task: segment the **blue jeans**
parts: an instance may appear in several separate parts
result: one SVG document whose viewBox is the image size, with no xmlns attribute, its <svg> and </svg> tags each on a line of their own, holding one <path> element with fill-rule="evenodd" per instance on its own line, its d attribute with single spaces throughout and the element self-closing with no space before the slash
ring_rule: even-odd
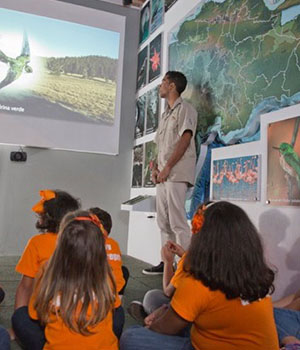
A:
<svg viewBox="0 0 300 350">
<path fill-rule="evenodd" d="M 0 349 L 3 350 L 10 350 L 10 337 L 8 333 L 4 328 L 0 326 Z"/>
<path fill-rule="evenodd" d="M 194 350 L 189 337 L 185 337 L 166 335 L 155 332 L 143 327 L 139 326 L 134 326 L 129 328 L 122 334 L 120 342 L 120 350 L 171 350 Z"/>
<path fill-rule="evenodd" d="M 125 317 L 124 310 L 122 306 L 119 306 L 119 307 L 113 310 L 113 330 L 116 336 L 120 339 L 125 321 Z"/>
<path fill-rule="evenodd" d="M 289 336 L 293 336 L 299 339 L 300 339 L 300 311 L 291 310 L 282 308 L 274 308 L 274 315 L 279 341 L 281 344 L 283 338 Z"/>
<path fill-rule="evenodd" d="M 12 319 L 12 326 L 16 336 L 22 345 L 26 350 L 42 350 L 46 341 L 44 333 L 44 327 L 42 327 L 38 321 L 31 319 L 28 313 L 28 308 L 26 305 L 15 310 Z"/>
</svg>

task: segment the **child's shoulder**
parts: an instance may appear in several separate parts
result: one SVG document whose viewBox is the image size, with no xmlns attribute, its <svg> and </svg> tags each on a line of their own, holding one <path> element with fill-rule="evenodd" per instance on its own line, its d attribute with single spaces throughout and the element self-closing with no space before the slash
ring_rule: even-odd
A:
<svg viewBox="0 0 300 350">
<path fill-rule="evenodd" d="M 57 238 L 57 234 L 48 232 L 44 233 L 40 233 L 33 236 L 29 239 L 28 244 L 38 244 L 42 242 L 44 243 L 56 241 Z"/>
<path fill-rule="evenodd" d="M 118 242 L 114 239 L 109 236 L 109 238 L 108 236 L 105 242 L 106 250 L 109 251 L 118 251 L 119 253 L 120 249 Z"/>
</svg>

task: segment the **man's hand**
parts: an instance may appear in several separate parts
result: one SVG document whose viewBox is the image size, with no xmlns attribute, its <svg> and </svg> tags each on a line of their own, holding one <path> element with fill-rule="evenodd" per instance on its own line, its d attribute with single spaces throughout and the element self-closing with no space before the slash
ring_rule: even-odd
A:
<svg viewBox="0 0 300 350">
<path fill-rule="evenodd" d="M 151 179 L 154 184 L 156 184 L 160 181 L 158 181 L 158 176 L 160 172 L 159 171 L 156 167 L 154 170 L 153 168 L 151 175 Z"/>
<path fill-rule="evenodd" d="M 161 252 L 161 257 L 164 263 L 171 263 L 172 265 L 174 258 L 174 254 L 169 248 L 167 244 L 166 244 L 162 247 Z"/>
<path fill-rule="evenodd" d="M 172 241 L 167 241 L 166 246 L 167 244 L 168 249 L 173 253 L 180 257 L 182 257 L 184 255 L 185 251 L 183 248 L 183 247 L 176 243 Z"/>
<path fill-rule="evenodd" d="M 167 166 L 166 165 L 158 175 L 157 177 L 157 181 L 158 183 L 162 183 L 166 181 L 171 171 L 171 167 Z"/>
</svg>

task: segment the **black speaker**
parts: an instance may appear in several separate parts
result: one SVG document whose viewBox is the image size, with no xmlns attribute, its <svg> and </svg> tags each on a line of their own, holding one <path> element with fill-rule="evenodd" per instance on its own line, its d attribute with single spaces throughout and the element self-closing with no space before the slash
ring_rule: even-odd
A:
<svg viewBox="0 0 300 350">
<path fill-rule="evenodd" d="M 10 155 L 10 159 L 11 161 L 24 162 L 27 160 L 27 154 L 26 152 L 18 151 L 16 152 L 11 152 Z"/>
</svg>

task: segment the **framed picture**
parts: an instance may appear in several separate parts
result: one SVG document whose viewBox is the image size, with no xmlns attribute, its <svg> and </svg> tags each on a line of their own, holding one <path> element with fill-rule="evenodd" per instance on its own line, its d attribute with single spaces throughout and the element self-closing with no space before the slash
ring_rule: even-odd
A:
<svg viewBox="0 0 300 350">
<path fill-rule="evenodd" d="M 153 166 L 153 161 L 156 157 L 156 148 L 157 150 L 155 143 L 152 141 L 145 143 L 145 154 L 144 173 L 144 187 L 153 187 L 156 185 L 152 182 L 151 178 Z"/>
<path fill-rule="evenodd" d="M 143 136 L 144 135 L 145 123 L 146 118 L 147 94 L 144 94 L 137 99 L 136 104 L 136 115 L 135 134 L 135 138 L 138 138 Z"/>
<path fill-rule="evenodd" d="M 149 37 L 150 29 L 150 1 L 142 8 L 140 18 L 140 22 L 139 39 L 139 43 L 141 44 Z"/>
<path fill-rule="evenodd" d="M 177 1 L 178 0 L 165 0 L 165 12 L 167 12 Z"/>
<path fill-rule="evenodd" d="M 161 72 L 162 52 L 162 34 L 159 34 L 156 38 L 151 41 L 150 46 L 149 68 L 149 82 L 151 82 L 160 76 Z"/>
<path fill-rule="evenodd" d="M 150 30 L 152 34 L 163 22 L 164 6 L 164 0 L 151 0 L 151 11 Z"/>
<path fill-rule="evenodd" d="M 160 99 L 161 101 L 159 94 L 159 86 L 157 86 L 157 87 L 147 92 L 147 102 L 148 100 L 147 107 L 146 130 L 146 134 L 148 134 L 156 131 L 158 126 L 158 122 L 160 110 Z"/>
<path fill-rule="evenodd" d="M 300 206 L 300 132 L 299 128 L 300 122 L 300 113 L 299 116 L 270 123 L 267 128 L 268 140 L 267 149 L 268 158 L 267 181 L 267 199 L 270 204 L 277 206 L 281 205 L 296 206 Z"/>
<path fill-rule="evenodd" d="M 214 160 L 212 164 L 213 169 L 211 173 L 212 189 L 212 200 L 221 200 L 254 201 L 260 200 L 260 185 L 261 163 L 261 159 L 260 155 L 251 155 L 247 156 Z"/>
<path fill-rule="evenodd" d="M 144 149 L 144 144 L 134 147 L 133 152 L 133 162 L 132 181 L 132 187 L 134 188 L 138 187 L 142 187 L 143 183 L 143 169 Z"/>
<path fill-rule="evenodd" d="M 147 81 L 148 69 L 148 46 L 146 46 L 138 55 L 138 62 L 137 81 L 137 90 L 138 90 L 146 85 Z"/>
</svg>

